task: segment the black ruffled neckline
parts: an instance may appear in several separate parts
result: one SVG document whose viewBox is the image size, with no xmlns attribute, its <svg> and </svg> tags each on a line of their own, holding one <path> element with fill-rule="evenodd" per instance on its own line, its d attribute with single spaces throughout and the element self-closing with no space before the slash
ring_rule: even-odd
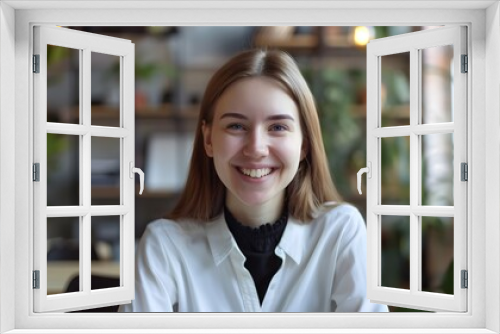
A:
<svg viewBox="0 0 500 334">
<path fill-rule="evenodd" d="M 261 253 L 267 253 L 271 252 L 273 253 L 282 236 L 288 221 L 288 211 L 285 209 L 283 213 L 279 219 L 273 223 L 267 223 L 257 227 L 252 227 L 241 224 L 230 212 L 225 206 L 224 213 L 225 219 L 230 230 L 238 245 L 242 251 L 247 251 Z"/>
</svg>

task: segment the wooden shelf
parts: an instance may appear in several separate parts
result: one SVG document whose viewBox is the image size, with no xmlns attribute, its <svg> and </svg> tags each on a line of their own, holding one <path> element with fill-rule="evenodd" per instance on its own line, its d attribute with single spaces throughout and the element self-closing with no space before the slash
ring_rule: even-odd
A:
<svg viewBox="0 0 500 334">
<path fill-rule="evenodd" d="M 180 109 L 176 108 L 170 104 L 164 104 L 157 107 L 148 106 L 135 109 L 135 119 L 158 119 L 181 118 L 188 120 L 197 119 L 199 111 L 199 106 L 191 106 Z M 119 112 L 116 107 L 102 106 L 94 106 L 91 107 L 92 112 L 91 117 L 94 119 L 119 119 Z M 74 108 L 71 113 L 73 119 L 79 119 L 79 108 Z"/>
<path fill-rule="evenodd" d="M 120 195 L 118 187 L 110 186 L 92 186 L 91 191 L 91 195 L 92 199 L 112 199 L 119 198 Z"/>
<path fill-rule="evenodd" d="M 257 47 L 274 47 L 284 49 L 305 51 L 306 50 L 314 51 L 321 47 L 325 47 L 326 50 L 345 49 L 359 50 L 365 48 L 354 45 L 349 36 L 339 35 L 325 35 L 322 43 L 318 34 L 300 35 L 294 35 L 287 37 L 270 37 L 263 34 L 257 34 L 255 38 L 254 42 Z"/>
<path fill-rule="evenodd" d="M 404 120 L 407 119 L 409 120 L 409 106 L 403 105 L 395 106 L 385 109 L 382 116 L 385 118 Z M 367 109 L 366 105 L 353 105 L 351 108 L 352 115 L 356 118 L 366 118 L 366 113 Z"/>
<path fill-rule="evenodd" d="M 261 47 L 274 47 L 286 49 L 309 49 L 318 47 L 318 37 L 314 35 L 299 35 L 288 38 L 271 38 L 258 34 L 255 39 L 255 45 Z"/>
</svg>

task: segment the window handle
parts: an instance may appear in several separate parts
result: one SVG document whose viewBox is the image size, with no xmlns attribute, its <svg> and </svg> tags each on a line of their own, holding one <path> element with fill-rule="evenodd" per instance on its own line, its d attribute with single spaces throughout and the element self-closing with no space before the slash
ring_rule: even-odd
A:
<svg viewBox="0 0 500 334">
<path fill-rule="evenodd" d="M 371 178 L 371 162 L 368 162 L 368 167 L 362 168 L 357 172 L 357 187 L 359 194 L 362 194 L 361 187 L 361 177 L 363 173 L 367 173 L 367 178 Z"/>
<path fill-rule="evenodd" d="M 134 179 L 134 173 L 135 173 L 139 174 L 140 180 L 140 189 L 139 194 L 141 195 L 143 191 L 144 187 L 144 172 L 139 168 L 135 168 L 133 163 L 132 160 L 129 164 L 129 169 L 130 173 L 129 175 L 131 179 Z"/>
</svg>

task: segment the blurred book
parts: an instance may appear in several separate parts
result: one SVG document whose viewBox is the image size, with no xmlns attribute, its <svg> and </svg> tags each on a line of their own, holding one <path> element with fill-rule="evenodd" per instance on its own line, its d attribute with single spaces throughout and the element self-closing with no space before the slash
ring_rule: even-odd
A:
<svg viewBox="0 0 500 334">
<path fill-rule="evenodd" d="M 189 163 L 191 157 L 194 134 L 155 134 L 150 137 L 147 147 L 145 173 L 145 188 L 149 191 L 178 191 L 182 189 L 186 181 Z"/>
</svg>

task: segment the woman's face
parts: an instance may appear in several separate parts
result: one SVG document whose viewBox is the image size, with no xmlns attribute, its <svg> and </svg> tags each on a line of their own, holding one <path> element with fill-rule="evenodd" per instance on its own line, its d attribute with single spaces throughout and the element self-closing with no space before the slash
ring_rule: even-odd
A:
<svg viewBox="0 0 500 334">
<path fill-rule="evenodd" d="M 215 168 L 220 179 L 228 190 L 226 201 L 239 205 L 254 207 L 262 205 L 280 205 L 280 210 L 284 199 L 285 189 L 295 176 L 300 162 L 305 155 L 298 109 L 291 97 L 274 80 L 264 77 L 241 79 L 228 87 L 216 103 L 212 125 L 203 125 L 204 142 L 207 155 L 213 158 Z"/>
</svg>

